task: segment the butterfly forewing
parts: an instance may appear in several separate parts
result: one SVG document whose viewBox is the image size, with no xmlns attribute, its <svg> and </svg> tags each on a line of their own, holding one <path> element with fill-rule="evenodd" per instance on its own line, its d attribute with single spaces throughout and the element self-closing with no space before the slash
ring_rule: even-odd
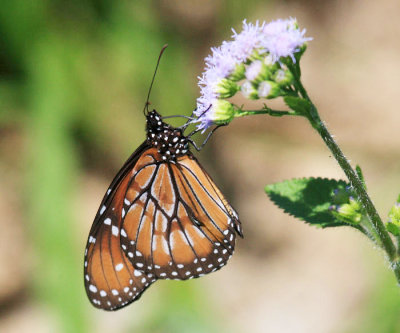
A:
<svg viewBox="0 0 400 333">
<path fill-rule="evenodd" d="M 116 310 L 126 305 L 139 298 L 143 292 L 151 283 L 155 281 L 154 276 L 136 269 L 126 256 L 121 246 L 121 227 L 123 204 L 123 199 L 130 177 L 130 172 L 122 179 L 118 174 L 119 182 L 114 182 L 106 194 L 100 207 L 90 233 L 85 253 L 85 263 L 84 267 L 85 283 L 86 292 L 92 304 L 97 307 L 106 310 Z M 133 158 L 130 163 L 136 163 Z"/>
</svg>

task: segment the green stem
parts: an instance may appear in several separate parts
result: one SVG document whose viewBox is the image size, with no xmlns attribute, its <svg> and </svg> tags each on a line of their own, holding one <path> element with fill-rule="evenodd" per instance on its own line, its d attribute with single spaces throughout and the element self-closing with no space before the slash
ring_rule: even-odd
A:
<svg viewBox="0 0 400 333">
<path fill-rule="evenodd" d="M 302 115 L 294 111 L 287 111 L 275 110 L 271 109 L 266 106 L 264 106 L 264 108 L 260 110 L 245 110 L 237 109 L 236 112 L 235 117 L 240 117 L 244 116 L 253 115 L 267 114 L 271 116 L 280 117 L 287 115 Z"/>
<path fill-rule="evenodd" d="M 328 147 L 344 172 L 349 180 L 358 198 L 362 204 L 371 223 L 376 231 L 377 236 L 379 237 L 378 242 L 385 251 L 391 264 L 397 279 L 398 283 L 400 283 L 400 267 L 398 263 L 399 259 L 395 246 L 382 221 L 373 203 L 365 189 L 361 180 L 358 176 L 356 172 L 351 166 L 349 162 L 339 147 L 336 143 L 323 122 L 320 118 L 317 110 L 309 98 L 304 88 L 298 80 L 296 83 L 300 92 L 312 105 L 309 112 L 306 116 L 313 127 L 317 130 L 321 137 Z"/>
</svg>

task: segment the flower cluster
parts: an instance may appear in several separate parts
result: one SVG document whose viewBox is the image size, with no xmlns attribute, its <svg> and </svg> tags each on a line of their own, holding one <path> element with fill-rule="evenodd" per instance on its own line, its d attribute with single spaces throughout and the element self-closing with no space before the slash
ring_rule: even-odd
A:
<svg viewBox="0 0 400 333">
<path fill-rule="evenodd" d="M 201 95 L 197 100 L 197 108 L 194 114 L 197 116 L 198 128 L 204 130 L 213 124 L 224 124 L 230 122 L 235 117 L 235 107 L 225 99 L 232 97 L 240 90 L 247 99 L 272 98 L 284 95 L 286 86 L 290 85 L 293 79 L 293 75 L 284 64 L 288 61 L 296 62 L 295 54 L 301 54 L 305 48 L 305 43 L 311 39 L 304 36 L 305 30 L 300 30 L 295 19 L 278 20 L 267 23 L 258 23 L 254 24 L 243 21 L 243 30 L 239 33 L 233 30 L 232 41 L 224 41 L 220 47 L 211 48 L 212 54 L 205 58 L 206 65 L 205 70 L 199 80 Z"/>
<path fill-rule="evenodd" d="M 333 201 L 335 204 L 330 207 L 330 210 L 335 217 L 340 221 L 349 224 L 359 224 L 361 221 L 365 213 L 360 202 L 354 198 L 354 194 L 349 186 L 344 189 L 336 189 L 333 194 Z"/>
</svg>

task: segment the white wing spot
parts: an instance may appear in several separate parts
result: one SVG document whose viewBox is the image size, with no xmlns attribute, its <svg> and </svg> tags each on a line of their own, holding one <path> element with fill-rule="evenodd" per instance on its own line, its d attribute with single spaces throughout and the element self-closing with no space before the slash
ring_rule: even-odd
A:
<svg viewBox="0 0 400 333">
<path fill-rule="evenodd" d="M 112 289 L 112 294 L 116 296 L 119 294 L 117 290 L 116 289 Z"/>
<path fill-rule="evenodd" d="M 136 267 L 137 266 L 141 268 L 143 267 L 143 263 L 136 263 Z"/>
<path fill-rule="evenodd" d="M 142 256 L 142 253 L 138 251 L 136 251 L 136 256 Z"/>
<path fill-rule="evenodd" d="M 112 228 L 112 233 L 114 236 L 118 236 L 119 232 L 118 227 L 113 225 Z"/>
<path fill-rule="evenodd" d="M 124 290 L 125 293 L 128 293 L 129 291 L 129 287 L 125 287 Z"/>
<path fill-rule="evenodd" d="M 134 256 L 132 252 L 128 252 L 128 256 L 131 258 Z"/>
<path fill-rule="evenodd" d="M 229 229 L 228 229 L 224 231 L 223 234 L 226 235 L 229 233 Z"/>
<path fill-rule="evenodd" d="M 125 198 L 124 201 L 124 202 L 126 205 L 130 205 L 130 201 L 129 200 Z"/>
<path fill-rule="evenodd" d="M 183 268 L 185 266 L 182 264 L 178 264 L 177 267 L 179 268 Z"/>
<path fill-rule="evenodd" d="M 142 272 L 138 270 L 135 270 L 134 273 L 135 277 L 136 275 L 137 277 L 142 275 Z"/>
<path fill-rule="evenodd" d="M 107 293 L 103 290 L 100 291 L 100 296 L 103 297 L 107 296 Z"/>
<path fill-rule="evenodd" d="M 174 276 L 177 276 L 179 274 L 175 271 L 174 270 L 171 274 Z"/>
<path fill-rule="evenodd" d="M 107 218 L 104 220 L 104 224 L 109 225 L 111 225 L 111 219 L 109 218 Z"/>
<path fill-rule="evenodd" d="M 117 264 L 115 267 L 116 271 L 121 271 L 122 270 L 124 265 L 121 263 Z"/>
<path fill-rule="evenodd" d="M 103 205 L 100 210 L 100 215 L 102 215 L 106 209 L 106 207 L 107 206 Z"/>
<path fill-rule="evenodd" d="M 96 293 L 97 292 L 97 288 L 93 285 L 89 285 L 89 289 L 91 292 Z"/>
<path fill-rule="evenodd" d="M 121 234 L 123 237 L 127 237 L 127 235 L 124 229 L 121 229 Z"/>
<path fill-rule="evenodd" d="M 202 267 L 198 267 L 197 270 L 198 272 L 202 271 Z"/>
</svg>

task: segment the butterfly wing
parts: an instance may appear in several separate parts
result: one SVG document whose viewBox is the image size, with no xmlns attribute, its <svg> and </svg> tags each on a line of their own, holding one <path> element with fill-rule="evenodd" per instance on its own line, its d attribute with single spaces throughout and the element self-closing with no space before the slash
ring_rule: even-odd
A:
<svg viewBox="0 0 400 333">
<path fill-rule="evenodd" d="M 141 171 L 150 181 L 144 185 L 139 173 L 132 181 L 127 192 L 126 203 L 126 213 L 121 231 L 126 237 L 121 237 L 121 242 L 126 254 L 136 268 L 152 274 L 161 279 L 187 279 L 200 276 L 218 269 L 224 266 L 234 251 L 236 233 L 241 234 L 241 227 L 237 215 L 227 202 L 210 177 L 191 154 L 180 157 L 176 162 L 162 162 L 156 149 L 150 150 L 142 164 L 139 159 L 138 164 L 143 166 Z"/>
<path fill-rule="evenodd" d="M 106 310 L 116 310 L 138 299 L 144 291 L 155 279 L 152 274 L 146 274 L 141 271 L 136 269 L 128 259 L 121 247 L 121 232 L 123 201 L 129 181 L 139 158 L 148 147 L 144 143 L 131 156 L 114 179 L 111 185 L 103 199 L 90 232 L 85 253 L 84 274 L 86 291 L 89 299 L 94 306 Z"/>
</svg>

